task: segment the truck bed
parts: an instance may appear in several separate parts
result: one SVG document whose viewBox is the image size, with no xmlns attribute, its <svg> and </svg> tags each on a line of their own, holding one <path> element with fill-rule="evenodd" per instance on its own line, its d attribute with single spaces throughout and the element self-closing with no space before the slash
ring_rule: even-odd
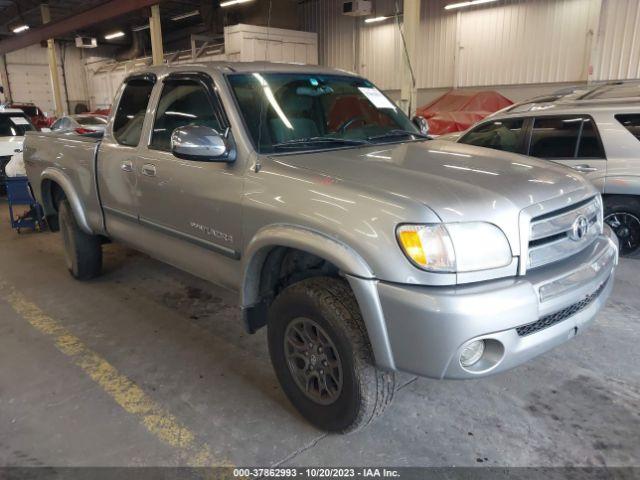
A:
<svg viewBox="0 0 640 480">
<path fill-rule="evenodd" d="M 96 177 L 97 155 L 102 136 L 93 135 L 81 135 L 73 133 L 39 132 L 27 132 L 24 144 L 24 158 L 26 170 L 36 199 L 42 204 L 46 215 L 53 215 L 55 211 L 55 192 L 58 186 L 69 192 L 74 192 L 72 198 L 68 198 L 80 226 L 88 233 L 104 233 L 104 222 L 100 203 Z"/>
</svg>

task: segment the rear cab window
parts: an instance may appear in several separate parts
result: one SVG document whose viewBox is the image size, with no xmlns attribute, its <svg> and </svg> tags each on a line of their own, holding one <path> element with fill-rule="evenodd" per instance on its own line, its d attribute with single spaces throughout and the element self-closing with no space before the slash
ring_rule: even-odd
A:
<svg viewBox="0 0 640 480">
<path fill-rule="evenodd" d="M 115 116 L 113 128 L 113 135 L 115 139 L 119 144 L 127 146 L 137 146 L 140 140 L 145 116 L 150 97 L 155 83 L 155 77 L 147 77 L 143 78 L 133 78 L 126 82 L 118 106 Z"/>
<path fill-rule="evenodd" d="M 640 140 L 640 113 L 635 113 L 631 114 L 619 114 L 615 115 L 615 119 L 625 127 L 636 139 Z"/>
</svg>

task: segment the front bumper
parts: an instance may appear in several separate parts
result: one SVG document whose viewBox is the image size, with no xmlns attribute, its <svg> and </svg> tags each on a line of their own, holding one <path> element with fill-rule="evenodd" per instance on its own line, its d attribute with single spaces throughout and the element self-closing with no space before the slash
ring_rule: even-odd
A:
<svg viewBox="0 0 640 480">
<path fill-rule="evenodd" d="M 377 363 L 383 367 L 429 377 L 459 379 L 476 378 L 510 369 L 564 342 L 583 331 L 604 305 L 613 287 L 613 277 L 618 258 L 618 245 L 613 233 L 605 226 L 605 233 L 581 253 L 561 262 L 528 272 L 525 276 L 454 287 L 435 287 L 413 286 L 377 282 L 376 287 L 379 301 L 377 313 L 383 317 L 384 327 L 374 325 L 371 317 L 377 309 L 368 308 L 363 311 Z M 470 341 L 485 339 L 485 353 L 481 361 L 471 367 L 463 368 L 459 361 L 462 349 Z"/>
</svg>

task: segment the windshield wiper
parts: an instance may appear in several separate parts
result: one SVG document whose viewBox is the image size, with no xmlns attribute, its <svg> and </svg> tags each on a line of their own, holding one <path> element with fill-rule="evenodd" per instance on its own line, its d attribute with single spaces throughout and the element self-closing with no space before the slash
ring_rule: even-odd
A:
<svg viewBox="0 0 640 480">
<path fill-rule="evenodd" d="M 277 143 L 272 145 L 273 148 L 294 148 L 302 146 L 311 146 L 319 144 L 325 144 L 330 143 L 348 145 L 362 145 L 370 143 L 368 140 L 350 139 L 331 137 L 310 137 L 308 138 L 295 139 Z"/>
<path fill-rule="evenodd" d="M 394 129 L 388 131 L 383 134 L 372 136 L 367 137 L 367 140 L 371 141 L 380 139 L 396 137 L 403 136 L 411 136 L 426 139 L 430 139 L 430 136 L 420 133 L 402 129 Z"/>
</svg>

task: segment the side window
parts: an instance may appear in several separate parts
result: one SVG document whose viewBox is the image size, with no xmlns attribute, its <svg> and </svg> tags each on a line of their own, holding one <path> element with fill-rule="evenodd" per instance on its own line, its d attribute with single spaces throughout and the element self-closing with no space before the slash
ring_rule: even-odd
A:
<svg viewBox="0 0 640 480">
<path fill-rule="evenodd" d="M 465 135 L 460 141 L 461 143 L 490 148 L 510 152 L 519 152 L 523 133 L 523 129 L 524 119 L 503 119 L 485 123 L 477 127 Z"/>
<path fill-rule="evenodd" d="M 534 120 L 531 136 L 529 155 L 540 158 L 549 159 L 575 158 L 576 151 L 583 117 L 539 117 Z"/>
<path fill-rule="evenodd" d="M 64 119 L 59 119 L 55 121 L 51 127 L 52 130 L 59 130 L 63 128 L 63 125 Z"/>
<path fill-rule="evenodd" d="M 169 151 L 171 135 L 176 128 L 191 125 L 207 126 L 218 131 L 222 130 L 221 122 L 211 101 L 207 88 L 200 81 L 187 79 L 172 79 L 165 82 L 159 102 L 154 123 L 150 147 L 156 149 Z"/>
<path fill-rule="evenodd" d="M 115 116 L 113 130 L 114 137 L 118 143 L 128 146 L 137 146 L 141 136 L 144 119 L 149 100 L 154 84 L 153 82 L 145 79 L 134 79 L 127 82 L 120 100 Z"/>
<path fill-rule="evenodd" d="M 621 114 L 615 115 L 615 119 L 619 122 L 633 135 L 640 141 L 640 113 L 637 114 Z"/>
<path fill-rule="evenodd" d="M 576 158 L 584 158 L 599 159 L 606 158 L 603 147 L 597 132 L 595 124 L 591 118 L 585 118 L 582 125 L 582 129 L 580 137 L 580 142 Z"/>
</svg>

